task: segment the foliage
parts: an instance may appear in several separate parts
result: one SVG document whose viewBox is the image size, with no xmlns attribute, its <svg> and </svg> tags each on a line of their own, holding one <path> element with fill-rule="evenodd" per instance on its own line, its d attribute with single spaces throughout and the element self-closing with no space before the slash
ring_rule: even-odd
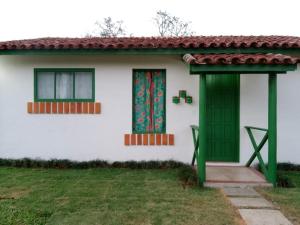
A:
<svg viewBox="0 0 300 225">
<path fill-rule="evenodd" d="M 277 163 L 277 169 L 283 171 L 300 171 L 300 164 L 296 164 L 288 162 L 280 162 L 282 163 Z M 261 167 L 259 163 L 256 163 L 258 164 L 254 164 L 256 165 L 254 166 L 257 170 L 262 171 Z M 267 163 L 265 164 L 266 168 L 268 168 L 268 164 Z"/>
<path fill-rule="evenodd" d="M 276 186 L 279 187 L 288 188 L 295 187 L 295 185 L 290 177 L 285 174 L 284 171 L 300 171 L 300 165 L 296 164 L 288 163 L 278 163 L 277 166 L 277 171 L 278 169 L 277 176 L 277 182 Z M 260 164 L 256 164 L 255 167 L 258 171 L 262 172 L 262 168 L 261 168 Z M 266 168 L 268 168 L 268 164 L 265 164 Z"/>
<path fill-rule="evenodd" d="M 0 159 L 0 166 L 11 167 L 35 168 L 48 168 L 65 169 L 70 168 L 77 169 L 100 168 L 119 168 L 142 169 L 157 169 L 180 168 L 186 166 L 184 163 L 176 161 L 171 160 L 163 161 L 124 161 L 120 162 L 116 161 L 111 163 L 103 160 L 81 161 L 74 161 L 63 159 L 53 159 L 49 160 L 33 159 L 26 158 L 20 159 Z"/>
<path fill-rule="evenodd" d="M 1 167 L 0 172 L 0 225 L 40 225 L 45 224 L 49 225 L 92 224 L 117 225 L 149 224 L 180 225 L 178 224 L 192 225 L 196 224 L 203 225 L 212 225 L 237 224 L 236 219 L 237 215 L 234 209 L 227 202 L 218 190 L 212 189 L 189 188 L 184 190 L 178 183 L 177 173 L 179 169 L 153 170 L 141 170 L 106 168 L 84 170 L 76 169 L 61 170 L 51 169 L 9 168 Z"/>
<path fill-rule="evenodd" d="M 159 35 L 163 37 L 168 36 L 180 37 L 181 36 L 191 36 L 195 33 L 191 29 L 191 22 L 184 21 L 180 18 L 172 15 L 165 11 L 160 10 L 156 12 L 156 15 L 153 19 L 159 34 Z M 117 37 L 132 36 L 132 34 L 128 35 L 124 26 L 124 21 L 122 20 L 115 21 L 110 17 L 105 17 L 101 22 L 97 21 L 94 26 L 96 26 L 94 32 L 87 34 L 86 37 Z"/>
<path fill-rule="evenodd" d="M 173 36 L 177 37 L 182 36 L 190 36 L 194 34 L 195 33 L 191 31 L 190 26 L 190 22 L 187 22 L 183 21 L 178 17 L 170 15 L 168 12 L 164 11 L 157 11 L 155 19 L 154 17 L 154 21 L 156 25 L 160 36 L 164 37 L 165 36 Z"/>
<path fill-rule="evenodd" d="M 125 23 L 121 20 L 114 22 L 111 17 L 105 17 L 102 22 L 97 21 L 95 24 L 96 26 L 96 30 L 94 33 L 94 35 L 86 35 L 89 37 L 93 36 L 108 37 L 115 37 L 126 36 L 126 32 L 123 23 Z"/>
<path fill-rule="evenodd" d="M 285 162 L 283 163 L 279 163 L 277 164 L 277 168 L 278 170 L 289 171 L 300 171 L 300 165 L 298 164 L 294 164 L 289 162 Z"/>
<path fill-rule="evenodd" d="M 278 172 L 277 175 L 277 185 L 275 186 L 280 187 L 287 188 L 291 188 L 295 187 L 295 185 L 290 177 L 281 172 Z"/>
<path fill-rule="evenodd" d="M 197 176 L 196 170 L 191 166 L 188 166 L 188 165 L 179 169 L 178 176 L 180 180 L 182 183 L 183 187 L 190 186 L 196 186 L 198 181 Z"/>
</svg>

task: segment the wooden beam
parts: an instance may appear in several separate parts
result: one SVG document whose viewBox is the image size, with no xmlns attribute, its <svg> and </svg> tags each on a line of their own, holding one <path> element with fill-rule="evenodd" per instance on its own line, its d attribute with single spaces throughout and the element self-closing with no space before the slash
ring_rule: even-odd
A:
<svg viewBox="0 0 300 225">
<path fill-rule="evenodd" d="M 275 74 L 281 73 L 285 73 L 288 71 L 293 71 L 297 69 L 297 65 L 244 65 L 209 65 L 191 64 L 193 65 L 189 65 L 190 74 L 194 75 L 193 74 L 197 75 L 203 73 L 224 74 L 230 74 L 235 73 L 233 74 L 250 73 L 260 74 L 277 73 Z"/>
<path fill-rule="evenodd" d="M 206 74 L 201 74 L 200 77 L 199 82 L 200 80 L 199 87 L 199 133 L 198 131 L 199 138 L 198 136 L 199 144 L 199 148 L 197 158 L 197 165 L 198 171 L 199 185 L 203 186 L 203 185 L 206 180 L 206 152 L 207 148 L 206 141 Z"/>
<path fill-rule="evenodd" d="M 269 73 L 268 90 L 268 133 L 269 137 L 268 150 L 268 181 L 272 183 L 274 187 L 276 185 L 277 169 L 277 74 L 273 73 Z"/>
</svg>

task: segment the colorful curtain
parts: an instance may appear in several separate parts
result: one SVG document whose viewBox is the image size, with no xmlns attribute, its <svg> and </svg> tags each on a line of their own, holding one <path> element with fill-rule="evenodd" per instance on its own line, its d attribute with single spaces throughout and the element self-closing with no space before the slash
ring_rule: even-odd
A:
<svg viewBox="0 0 300 225">
<path fill-rule="evenodd" d="M 133 77 L 133 133 L 165 133 L 165 97 L 166 79 L 164 71 L 158 70 L 154 71 L 140 70 L 136 70 Z"/>
</svg>

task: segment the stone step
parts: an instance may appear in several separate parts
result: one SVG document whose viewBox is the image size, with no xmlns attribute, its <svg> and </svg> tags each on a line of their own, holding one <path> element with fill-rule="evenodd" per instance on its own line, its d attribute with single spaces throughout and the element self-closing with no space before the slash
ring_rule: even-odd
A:
<svg viewBox="0 0 300 225">
<path fill-rule="evenodd" d="M 254 188 L 249 187 L 239 188 L 241 187 L 224 187 L 222 190 L 224 194 L 228 197 L 260 197 L 262 196 L 253 189 Z"/>
<path fill-rule="evenodd" d="M 281 212 L 277 210 L 263 209 L 239 209 L 239 212 L 241 216 L 246 223 L 248 225 L 293 225 Z"/>
<path fill-rule="evenodd" d="M 216 188 L 222 188 L 229 187 L 238 188 L 255 187 L 272 187 L 272 184 L 265 182 L 241 182 L 243 183 L 234 182 L 230 183 L 232 182 L 205 182 L 204 185 L 205 187 Z"/>
<path fill-rule="evenodd" d="M 232 204 L 234 206 L 239 209 L 277 209 L 272 203 L 261 197 L 256 198 L 240 197 L 228 197 L 228 198 Z"/>
</svg>

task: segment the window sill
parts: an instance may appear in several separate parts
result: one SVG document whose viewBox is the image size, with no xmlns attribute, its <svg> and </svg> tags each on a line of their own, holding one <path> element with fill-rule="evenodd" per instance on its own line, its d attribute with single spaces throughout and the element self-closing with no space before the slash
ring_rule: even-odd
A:
<svg viewBox="0 0 300 225">
<path fill-rule="evenodd" d="M 155 146 L 166 145 L 164 146 L 170 145 L 170 146 L 174 145 L 174 134 L 125 134 L 124 137 L 124 142 L 125 146 L 129 146 L 142 145 L 147 146 L 145 145 Z"/>
<path fill-rule="evenodd" d="M 30 114 L 100 114 L 101 112 L 101 104 L 98 102 L 28 102 L 27 105 L 27 112 Z"/>
</svg>

